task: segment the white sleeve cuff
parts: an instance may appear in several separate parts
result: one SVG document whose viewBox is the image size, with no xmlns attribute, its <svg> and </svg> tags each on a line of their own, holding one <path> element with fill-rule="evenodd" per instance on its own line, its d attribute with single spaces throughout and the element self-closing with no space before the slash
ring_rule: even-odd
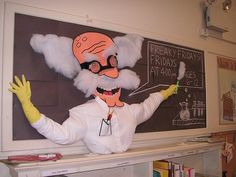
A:
<svg viewBox="0 0 236 177">
<path fill-rule="evenodd" d="M 32 127 L 36 129 L 40 128 L 41 126 L 45 125 L 46 120 L 45 115 L 41 114 L 41 116 L 39 120 L 31 124 Z"/>
</svg>

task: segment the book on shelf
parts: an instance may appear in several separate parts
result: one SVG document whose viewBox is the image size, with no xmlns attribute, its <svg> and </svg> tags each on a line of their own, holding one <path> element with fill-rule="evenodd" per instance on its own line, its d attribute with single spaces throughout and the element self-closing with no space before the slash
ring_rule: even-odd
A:
<svg viewBox="0 0 236 177">
<path fill-rule="evenodd" d="M 178 163 L 172 162 L 172 171 L 173 175 L 171 176 L 178 177 L 184 177 L 184 175 L 183 168 L 184 168 L 182 164 Z"/>
<path fill-rule="evenodd" d="M 153 177 L 161 177 L 161 175 L 159 171 L 153 170 Z"/>
<path fill-rule="evenodd" d="M 184 167 L 184 177 L 195 177 L 195 169 L 193 168 L 188 167 Z"/>
<path fill-rule="evenodd" d="M 162 160 L 158 160 L 160 161 L 154 161 L 153 164 L 153 170 L 159 172 L 160 176 L 163 177 L 172 177 L 170 176 L 171 172 L 172 165 L 171 163 L 173 162 Z"/>
<path fill-rule="evenodd" d="M 186 167 L 183 164 L 170 161 L 164 160 L 153 161 L 153 177 L 195 177 L 195 170 L 194 168 Z"/>
<path fill-rule="evenodd" d="M 158 168 L 154 168 L 153 171 L 153 175 L 154 173 L 153 177 L 169 177 L 169 171 L 165 169 Z"/>
<path fill-rule="evenodd" d="M 159 161 L 154 161 L 153 164 L 154 169 L 155 168 L 159 168 L 168 170 L 171 169 L 171 164 L 172 166 L 171 162 L 172 163 L 171 161 L 161 160 L 157 160 Z"/>
</svg>

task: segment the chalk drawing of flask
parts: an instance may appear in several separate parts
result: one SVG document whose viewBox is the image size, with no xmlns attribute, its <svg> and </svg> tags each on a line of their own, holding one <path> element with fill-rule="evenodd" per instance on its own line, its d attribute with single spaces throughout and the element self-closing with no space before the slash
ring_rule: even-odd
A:
<svg viewBox="0 0 236 177">
<path fill-rule="evenodd" d="M 188 107 L 188 103 L 186 102 L 183 102 L 179 103 L 181 107 L 181 110 L 179 114 L 180 114 L 180 119 L 183 120 L 189 120 L 190 118 L 190 113 Z"/>
</svg>

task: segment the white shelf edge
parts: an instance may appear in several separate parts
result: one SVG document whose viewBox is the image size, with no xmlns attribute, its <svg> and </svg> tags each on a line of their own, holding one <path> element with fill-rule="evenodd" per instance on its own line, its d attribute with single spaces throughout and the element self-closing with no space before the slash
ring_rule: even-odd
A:
<svg viewBox="0 0 236 177">
<path fill-rule="evenodd" d="M 207 152 L 221 149 L 223 143 L 181 143 L 183 144 L 178 144 L 155 146 L 151 147 L 139 148 L 131 149 L 126 152 L 117 154 L 101 155 L 90 155 L 92 154 L 76 155 L 72 156 L 72 155 L 65 156 L 61 160 L 55 161 L 40 162 L 28 163 L 24 163 L 12 166 L 9 167 L 18 172 L 29 171 L 39 171 L 43 177 L 44 173 L 59 174 L 66 174 L 70 173 L 83 172 L 93 170 L 101 169 L 112 168 L 149 162 L 156 160 L 173 158 L 190 155 L 198 154 Z"/>
</svg>

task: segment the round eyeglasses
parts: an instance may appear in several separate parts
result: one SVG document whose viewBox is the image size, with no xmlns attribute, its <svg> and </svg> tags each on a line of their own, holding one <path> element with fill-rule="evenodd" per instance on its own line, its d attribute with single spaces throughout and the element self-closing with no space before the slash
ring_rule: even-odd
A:
<svg viewBox="0 0 236 177">
<path fill-rule="evenodd" d="M 118 61 L 115 55 L 112 55 L 108 56 L 107 60 L 107 64 L 106 66 L 102 66 L 99 61 L 95 60 L 94 60 L 90 62 L 85 62 L 81 64 L 81 69 L 87 69 L 94 73 L 96 73 L 96 74 L 102 71 L 103 70 L 111 68 L 114 68 L 118 66 Z"/>
</svg>

